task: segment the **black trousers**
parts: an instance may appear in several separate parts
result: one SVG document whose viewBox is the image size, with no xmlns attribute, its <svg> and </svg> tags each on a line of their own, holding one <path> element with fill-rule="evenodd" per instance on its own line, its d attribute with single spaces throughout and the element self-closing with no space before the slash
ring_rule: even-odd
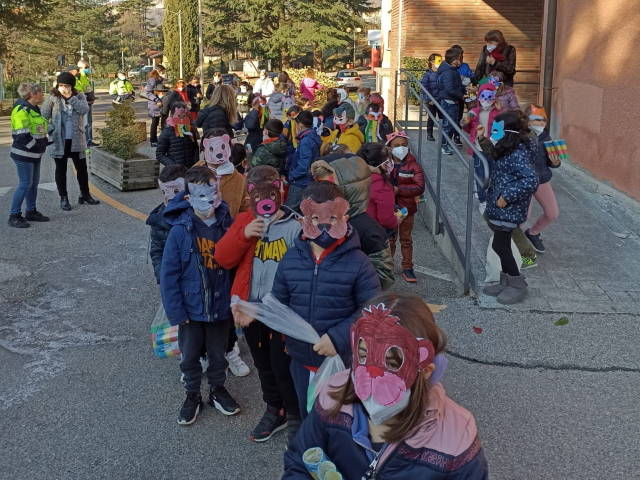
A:
<svg viewBox="0 0 640 480">
<path fill-rule="evenodd" d="M 55 164 L 55 179 L 58 192 L 61 197 L 68 195 L 67 188 L 67 160 L 71 158 L 75 168 L 80 191 L 83 197 L 89 196 L 88 173 L 86 158 L 80 158 L 80 152 L 71 152 L 72 140 L 65 140 L 64 156 L 60 158 L 54 158 Z"/>
<path fill-rule="evenodd" d="M 152 117 L 151 119 L 150 132 L 150 142 L 153 143 L 157 143 L 158 139 L 158 127 L 160 123 L 161 118 L 159 117 Z"/>
<path fill-rule="evenodd" d="M 226 370 L 228 365 L 225 356 L 227 344 L 229 323 L 233 323 L 229 320 L 213 323 L 205 322 L 191 322 L 179 325 L 178 339 L 182 358 L 180 364 L 180 368 L 185 378 L 185 389 L 189 392 L 200 392 L 202 373 L 202 367 L 200 360 L 203 351 L 207 353 L 208 363 L 206 374 L 211 389 L 224 385 L 226 378 Z"/>
<path fill-rule="evenodd" d="M 292 378 L 290 372 L 290 359 L 285 350 L 284 340 L 282 334 L 275 332 L 260 322 L 255 321 L 244 329 L 245 337 L 251 352 L 255 366 L 258 372 L 264 402 L 268 405 L 277 409 L 284 408 L 288 415 L 298 416 L 299 412 L 298 402 Z"/>
<path fill-rule="evenodd" d="M 231 324 L 229 328 L 227 345 L 226 352 L 226 353 L 230 353 L 233 349 L 238 339 L 236 332 L 235 324 L 232 321 Z"/>
<path fill-rule="evenodd" d="M 512 231 L 505 231 L 492 229 L 494 234 L 492 245 L 493 249 L 499 257 L 501 262 L 502 271 L 511 276 L 519 276 L 519 271 L 518 266 L 512 253 L 511 244 Z"/>
<path fill-rule="evenodd" d="M 429 104 L 427 104 L 428 114 L 427 127 L 427 131 L 429 134 L 433 134 L 434 125 L 435 125 L 434 119 L 438 116 L 438 111 L 435 105 Z"/>
</svg>

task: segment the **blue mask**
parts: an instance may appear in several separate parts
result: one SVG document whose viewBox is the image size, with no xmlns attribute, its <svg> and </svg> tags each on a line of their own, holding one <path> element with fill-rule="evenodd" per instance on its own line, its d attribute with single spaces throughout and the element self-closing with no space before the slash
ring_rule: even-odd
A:
<svg viewBox="0 0 640 480">
<path fill-rule="evenodd" d="M 328 230 L 323 230 L 321 234 L 316 238 L 312 240 L 315 243 L 322 248 L 326 249 L 327 248 L 333 244 L 336 240 L 335 238 L 331 237 L 327 231 Z"/>
<path fill-rule="evenodd" d="M 515 133 L 519 133 L 518 131 L 512 130 L 506 130 L 504 121 L 494 121 L 492 127 L 491 135 L 489 140 L 495 145 L 501 140 L 505 137 L 506 132 Z"/>
<path fill-rule="evenodd" d="M 92 73 L 90 72 L 92 71 L 88 68 L 84 68 L 86 69 L 83 69 L 83 73 L 88 74 Z"/>
</svg>

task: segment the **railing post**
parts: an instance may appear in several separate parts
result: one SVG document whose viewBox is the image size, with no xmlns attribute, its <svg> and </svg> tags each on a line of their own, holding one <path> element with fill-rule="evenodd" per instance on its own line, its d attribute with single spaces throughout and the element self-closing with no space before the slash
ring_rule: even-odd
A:
<svg viewBox="0 0 640 480">
<path fill-rule="evenodd" d="M 438 137 L 436 146 L 437 150 L 436 155 L 436 206 L 435 227 L 434 229 L 436 236 L 442 233 L 440 218 L 441 212 L 441 182 L 442 160 L 442 152 L 443 136 L 442 119 L 439 119 L 438 128 Z"/>
<path fill-rule="evenodd" d="M 423 133 L 423 100 L 421 96 L 419 98 L 419 111 L 418 134 L 418 157 L 419 161 L 422 161 L 422 155 Z"/>
<path fill-rule="evenodd" d="M 471 248 L 473 221 L 473 194 L 475 179 L 475 172 L 474 163 L 472 159 L 468 164 L 467 207 L 465 241 L 464 268 L 464 280 L 463 284 L 464 294 L 466 295 L 470 292 L 471 269 Z"/>
<path fill-rule="evenodd" d="M 409 97 L 410 93 L 409 82 L 409 78 L 408 76 L 406 77 L 404 86 L 405 88 L 405 125 L 404 130 L 408 130 L 409 120 Z"/>
</svg>

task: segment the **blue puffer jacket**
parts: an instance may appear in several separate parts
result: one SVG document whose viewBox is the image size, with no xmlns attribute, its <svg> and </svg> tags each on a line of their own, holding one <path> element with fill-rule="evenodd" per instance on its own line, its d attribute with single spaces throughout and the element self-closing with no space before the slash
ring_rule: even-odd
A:
<svg viewBox="0 0 640 480">
<path fill-rule="evenodd" d="M 489 220 L 511 223 L 516 226 L 524 222 L 527 218 L 528 210 L 531 198 L 538 186 L 538 177 L 533 167 L 538 147 L 537 142 L 531 141 L 526 144 L 522 143 L 512 152 L 504 157 L 498 158 L 492 163 L 485 215 Z M 496 203 L 501 195 L 507 203 L 506 208 L 499 208 Z"/>
<path fill-rule="evenodd" d="M 278 267 L 271 293 L 282 303 L 288 306 L 313 326 L 320 336 L 327 333 L 339 354 L 347 361 L 350 354 L 349 330 L 364 304 L 380 292 L 380 282 L 373 266 L 368 258 L 360 249 L 360 242 L 355 231 L 339 246 L 325 257 L 320 263 L 316 264 L 308 241 L 297 238 L 294 247 L 289 249 Z M 319 366 L 325 358 L 314 352 L 310 344 L 287 338 L 286 343 L 288 353 L 294 359 L 307 366 Z"/>
<path fill-rule="evenodd" d="M 438 100 L 438 72 L 431 70 L 427 70 L 424 74 L 421 80 L 422 86 L 433 96 Z M 430 101 L 426 95 L 422 95 L 424 101 Z"/>
<path fill-rule="evenodd" d="M 164 214 L 164 220 L 172 226 L 163 253 L 160 277 L 160 287 L 163 305 L 171 325 L 177 325 L 186 321 L 209 322 L 222 321 L 231 318 L 230 301 L 231 276 L 230 271 L 219 268 L 214 286 L 208 279 L 209 275 L 202 264 L 194 237 L 194 229 L 190 212 L 190 205 L 184 198 L 185 192 L 181 192 L 169 202 Z M 222 237 L 232 223 L 227 204 L 223 202 L 216 210 L 216 223 L 212 226 L 215 230 L 215 243 Z M 210 302 L 215 297 L 215 303 Z"/>
<path fill-rule="evenodd" d="M 300 188 L 306 188 L 313 180 L 310 170 L 311 163 L 320 157 L 320 147 L 322 143 L 321 139 L 313 128 L 309 128 L 298 135 L 298 147 L 292 156 L 288 178 L 289 183 Z"/>
<path fill-rule="evenodd" d="M 541 135 L 535 138 L 538 144 L 538 147 L 535 159 L 535 170 L 538 176 L 539 184 L 543 184 L 549 182 L 553 175 L 551 168 L 559 168 L 551 165 L 547 151 L 544 145 L 545 142 L 552 140 L 548 131 L 545 129 Z"/>
<path fill-rule="evenodd" d="M 445 62 L 442 62 L 437 72 L 438 94 L 438 99 L 439 101 L 447 99 L 456 101 L 460 101 L 464 99 L 465 89 L 462 83 L 460 75 L 457 69 Z"/>
</svg>

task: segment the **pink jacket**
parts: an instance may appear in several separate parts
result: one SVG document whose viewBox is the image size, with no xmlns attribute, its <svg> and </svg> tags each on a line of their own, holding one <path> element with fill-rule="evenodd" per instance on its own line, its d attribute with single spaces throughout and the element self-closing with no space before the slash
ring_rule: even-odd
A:
<svg viewBox="0 0 640 480">
<path fill-rule="evenodd" d="M 481 107 L 479 106 L 472 109 L 473 116 L 470 123 L 464 128 L 469 134 L 472 143 L 476 142 L 477 134 L 477 130 L 480 123 L 480 115 Z M 489 136 L 491 132 L 493 123 L 496 117 L 501 113 L 503 113 L 503 110 L 499 110 L 494 107 L 489 113 L 488 128 L 484 135 Z M 472 153 L 470 148 L 468 153 Z"/>
<path fill-rule="evenodd" d="M 322 87 L 317 80 L 309 77 L 306 77 L 302 79 L 300 86 L 300 93 L 302 97 L 308 100 L 314 100 L 316 91 Z"/>
<path fill-rule="evenodd" d="M 520 106 L 514 89 L 508 86 L 504 86 L 503 93 L 496 95 L 496 100 L 500 102 L 503 111 L 508 111 L 519 110 Z"/>
<path fill-rule="evenodd" d="M 378 222 L 384 229 L 396 229 L 398 226 L 398 218 L 394 215 L 395 207 L 395 194 L 392 186 L 390 182 L 385 180 L 381 174 L 373 173 L 371 176 L 371 182 L 369 190 L 369 201 L 367 210 L 367 214 Z"/>
</svg>

